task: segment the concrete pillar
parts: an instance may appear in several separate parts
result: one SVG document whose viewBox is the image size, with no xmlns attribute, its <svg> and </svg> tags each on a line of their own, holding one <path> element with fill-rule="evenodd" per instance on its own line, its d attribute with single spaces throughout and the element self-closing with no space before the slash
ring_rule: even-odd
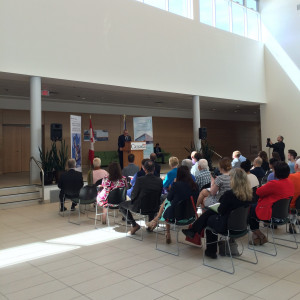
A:
<svg viewBox="0 0 300 300">
<path fill-rule="evenodd" d="M 30 80 L 30 134 L 31 142 L 30 140 L 31 150 L 31 156 L 35 158 L 35 159 L 40 162 L 39 147 L 42 148 L 41 141 L 42 134 L 41 113 L 41 77 L 31 77 Z M 32 164 L 31 172 L 30 176 L 31 182 L 40 182 L 40 171 L 38 167 L 33 163 Z"/>
<path fill-rule="evenodd" d="M 200 9 L 199 0 L 192 0 L 193 15 L 193 19 L 198 22 L 200 22 Z"/>
<path fill-rule="evenodd" d="M 194 143 L 197 150 L 200 150 L 201 148 L 201 142 L 199 139 L 200 118 L 200 101 L 199 96 L 193 96 L 193 131 Z"/>
</svg>

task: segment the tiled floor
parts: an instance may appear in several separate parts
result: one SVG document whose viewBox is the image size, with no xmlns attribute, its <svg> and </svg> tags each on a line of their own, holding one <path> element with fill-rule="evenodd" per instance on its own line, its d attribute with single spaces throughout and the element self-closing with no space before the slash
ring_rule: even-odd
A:
<svg viewBox="0 0 300 300">
<path fill-rule="evenodd" d="M 162 300 L 181 299 L 287 299 L 300 299 L 300 251 L 279 246 L 277 258 L 258 253 L 259 264 L 255 265 L 235 260 L 236 274 L 230 275 L 202 265 L 202 249 L 183 245 L 179 257 L 155 250 L 155 234 L 146 233 L 142 242 L 124 236 L 124 228 L 118 226 L 109 228 L 102 225 L 96 230 L 92 221 L 83 216 L 81 226 L 68 223 L 67 217 L 58 216 L 58 203 L 51 203 L 19 208 L 0 210 L 0 299 L 78 299 L 158 299 Z M 227 265 L 228 259 L 219 257 L 214 263 Z M 245 249 L 245 257 L 252 253 Z"/>
</svg>

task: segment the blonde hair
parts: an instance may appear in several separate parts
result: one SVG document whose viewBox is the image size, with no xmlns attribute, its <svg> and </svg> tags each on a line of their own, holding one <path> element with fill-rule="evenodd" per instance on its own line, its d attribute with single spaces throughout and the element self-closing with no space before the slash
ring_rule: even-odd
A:
<svg viewBox="0 0 300 300">
<path fill-rule="evenodd" d="M 232 156 L 234 157 L 238 157 L 239 158 L 241 154 L 241 152 L 237 150 L 233 152 Z"/>
<path fill-rule="evenodd" d="M 250 184 L 248 180 L 248 177 L 245 171 L 239 168 L 235 168 L 230 171 L 230 184 L 233 192 L 237 198 L 241 201 L 251 201 L 253 192 L 250 186 Z"/>
<path fill-rule="evenodd" d="M 101 166 L 101 159 L 99 158 L 94 158 L 93 163 L 94 168 L 100 168 Z"/>
<path fill-rule="evenodd" d="M 177 157 L 172 156 L 172 157 L 169 158 L 169 165 L 173 168 L 179 165 L 179 161 Z"/>
</svg>

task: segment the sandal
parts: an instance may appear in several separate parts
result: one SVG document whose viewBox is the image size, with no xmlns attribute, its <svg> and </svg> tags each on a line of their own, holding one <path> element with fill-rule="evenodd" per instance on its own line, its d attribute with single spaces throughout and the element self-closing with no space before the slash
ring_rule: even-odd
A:
<svg viewBox="0 0 300 300">
<path fill-rule="evenodd" d="M 154 220 L 153 220 L 147 223 L 147 229 L 150 233 L 151 232 L 157 227 L 158 222 Z"/>
</svg>

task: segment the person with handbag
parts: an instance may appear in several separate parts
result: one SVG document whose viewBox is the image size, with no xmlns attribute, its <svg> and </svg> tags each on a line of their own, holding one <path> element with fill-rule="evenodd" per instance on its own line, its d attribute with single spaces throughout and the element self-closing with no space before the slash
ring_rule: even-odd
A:
<svg viewBox="0 0 300 300">
<path fill-rule="evenodd" d="M 182 231 L 186 236 L 190 238 L 194 238 L 195 234 L 198 233 L 200 234 L 204 228 L 208 226 L 212 228 L 216 232 L 222 233 L 226 232 L 227 228 L 227 222 L 230 212 L 237 208 L 242 207 L 249 206 L 252 200 L 252 190 L 248 181 L 247 175 L 245 171 L 239 168 L 231 169 L 230 176 L 230 183 L 231 189 L 225 192 L 219 200 L 220 204 L 216 213 L 213 209 L 209 209 L 205 212 L 194 222 L 192 227 L 188 229 L 183 229 Z M 205 251 L 205 255 L 211 258 L 217 258 L 217 243 L 213 243 L 217 241 L 217 235 L 213 233 L 209 230 L 207 230 L 207 247 Z"/>
<path fill-rule="evenodd" d="M 148 231 L 152 231 L 157 225 L 159 220 L 167 220 L 174 221 L 174 212 L 175 206 L 179 203 L 183 201 L 190 201 L 191 195 L 195 199 L 197 199 L 199 192 L 198 186 L 194 181 L 187 166 L 180 166 L 177 171 L 176 181 L 172 185 L 166 200 L 162 203 L 159 211 L 157 215 L 151 222 L 147 223 Z M 170 225 L 166 223 L 166 243 L 171 243 L 170 230 Z M 160 218 L 163 217 L 163 219 Z"/>
</svg>

